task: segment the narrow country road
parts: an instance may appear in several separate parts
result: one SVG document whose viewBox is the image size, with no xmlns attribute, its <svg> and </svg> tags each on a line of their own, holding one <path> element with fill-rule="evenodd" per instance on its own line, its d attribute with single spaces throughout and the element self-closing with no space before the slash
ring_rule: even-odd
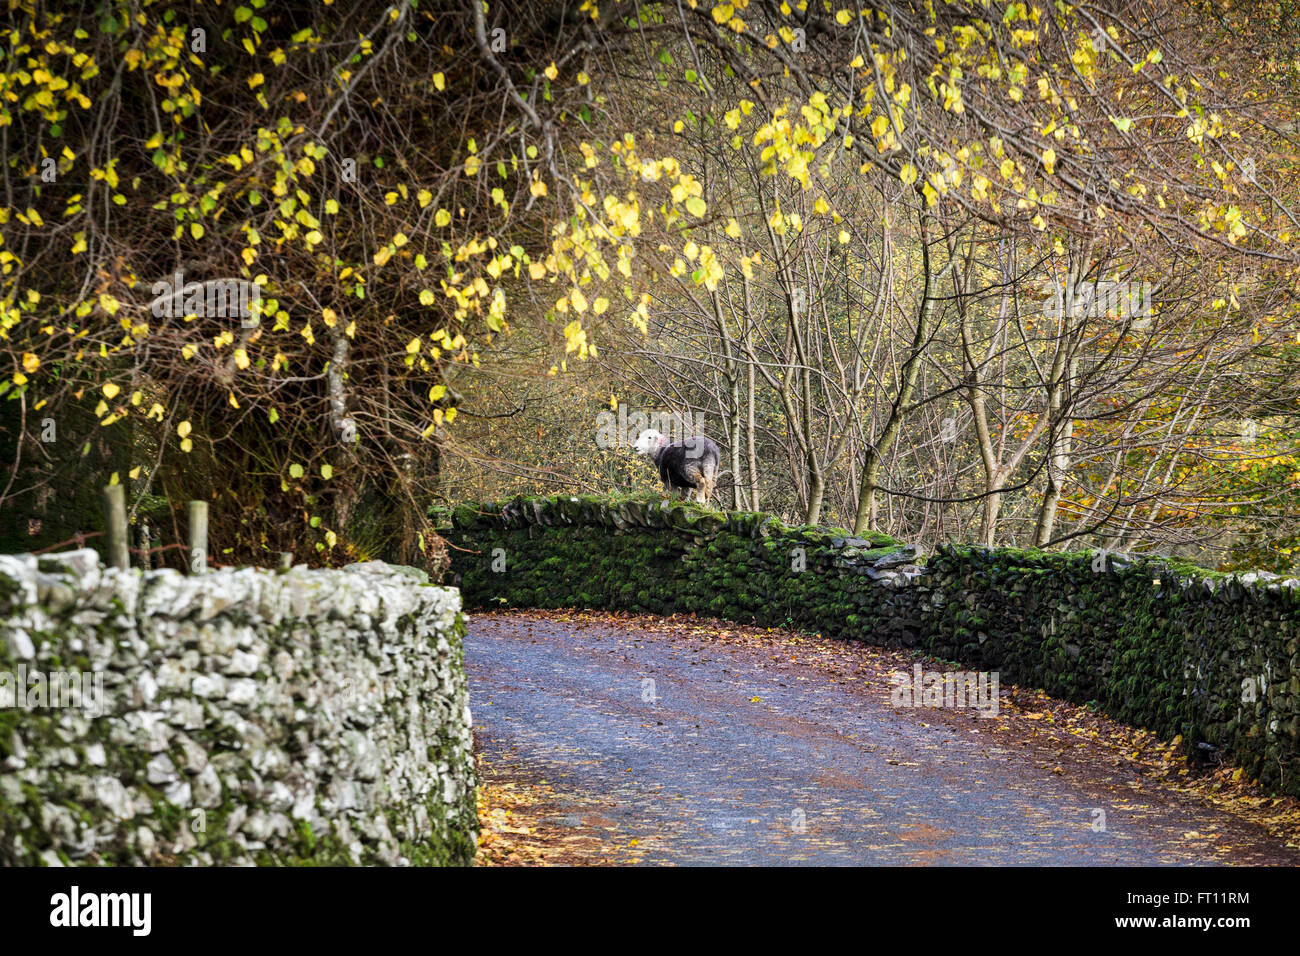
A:
<svg viewBox="0 0 1300 956">
<path fill-rule="evenodd" d="M 764 633 L 712 620 L 659 628 L 652 618 L 617 620 L 608 615 L 523 612 L 471 616 L 465 645 L 474 723 L 486 775 L 521 786 L 546 784 L 535 828 L 554 840 L 588 837 L 620 846 L 625 862 L 678 865 L 707 864 L 1061 865 L 1300 864 L 1300 851 L 1256 824 L 1143 774 L 1071 718 L 1019 705 L 1005 685 L 999 716 L 985 719 L 970 710 L 897 708 L 890 703 L 888 674 L 912 662 L 903 652 L 783 632 Z"/>
</svg>

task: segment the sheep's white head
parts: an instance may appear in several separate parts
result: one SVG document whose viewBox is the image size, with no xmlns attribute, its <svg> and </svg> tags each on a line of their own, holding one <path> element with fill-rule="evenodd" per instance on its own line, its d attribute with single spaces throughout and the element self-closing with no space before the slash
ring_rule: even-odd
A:
<svg viewBox="0 0 1300 956">
<path fill-rule="evenodd" d="M 656 430 L 650 429 L 641 432 L 635 441 L 633 447 L 637 453 L 643 455 L 648 454 L 658 447 L 664 440 L 664 436 Z"/>
</svg>

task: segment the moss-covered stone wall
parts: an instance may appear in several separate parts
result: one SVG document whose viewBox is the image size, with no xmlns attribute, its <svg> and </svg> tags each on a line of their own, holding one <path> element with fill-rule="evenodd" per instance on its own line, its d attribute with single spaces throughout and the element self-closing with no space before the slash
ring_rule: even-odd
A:
<svg viewBox="0 0 1300 956">
<path fill-rule="evenodd" d="M 120 572 L 100 566 L 94 551 L 86 550 L 50 556 L 0 555 L 0 865 L 201 864 L 470 864 L 477 840 L 474 775 L 459 595 L 378 562 L 338 570 L 221 570 L 190 578 L 169 570 Z"/>
<path fill-rule="evenodd" d="M 714 511 L 681 502 L 555 496 L 434 511 L 453 547 L 451 571 L 468 607 L 590 607 L 654 613 L 693 612 L 764 626 L 787 625 L 876 644 L 901 644 L 1082 703 L 1171 739 L 1180 734 L 1190 756 L 1209 761 L 1231 759 L 1275 792 L 1300 793 L 1300 582 L 1265 574 L 1229 576 L 1172 561 L 1090 552 L 1059 553 L 946 546 L 926 558 L 883 534 L 856 537 L 840 529 L 786 527 L 767 514 Z"/>
</svg>

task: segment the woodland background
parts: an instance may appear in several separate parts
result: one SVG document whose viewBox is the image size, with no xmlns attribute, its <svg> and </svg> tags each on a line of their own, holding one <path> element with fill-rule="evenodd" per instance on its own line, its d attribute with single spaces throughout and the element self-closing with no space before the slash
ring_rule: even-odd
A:
<svg viewBox="0 0 1300 956">
<path fill-rule="evenodd" d="M 654 470 L 625 448 L 600 448 L 601 413 L 689 412 L 722 447 L 725 473 L 715 505 L 778 512 L 790 522 L 872 528 L 928 548 L 943 540 L 1070 550 L 1083 546 L 1174 554 L 1216 567 L 1295 571 L 1300 543 L 1300 332 L 1296 304 L 1300 38 L 1293 4 L 1184 0 L 1091 3 L 563 2 L 420 0 L 42 3 L 12 0 L 4 14 L 0 76 L 0 551 L 35 551 L 99 529 L 98 488 L 125 483 L 132 520 L 155 544 L 182 540 L 185 499 L 211 500 L 214 562 L 268 564 L 279 550 L 324 565 L 377 556 L 412 563 L 441 557 L 429 505 L 553 491 L 614 493 L 658 488 Z M 188 280 L 242 279 L 261 288 L 258 319 L 154 314 L 152 285 L 181 271 Z M 1154 287 L 1151 316 L 1051 309 L 1054 290 L 1102 282 Z"/>
</svg>

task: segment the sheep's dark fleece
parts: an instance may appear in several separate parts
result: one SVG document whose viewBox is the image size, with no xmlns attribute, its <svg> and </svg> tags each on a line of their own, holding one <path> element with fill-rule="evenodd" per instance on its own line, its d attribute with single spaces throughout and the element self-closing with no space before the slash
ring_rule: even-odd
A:
<svg viewBox="0 0 1300 956">
<path fill-rule="evenodd" d="M 720 454 L 717 445 L 707 437 L 697 436 L 670 443 L 666 437 L 653 429 L 639 435 L 635 447 L 640 454 L 649 454 L 658 468 L 665 488 L 685 491 L 689 499 L 707 503 L 713 492 L 720 467 Z"/>
</svg>

